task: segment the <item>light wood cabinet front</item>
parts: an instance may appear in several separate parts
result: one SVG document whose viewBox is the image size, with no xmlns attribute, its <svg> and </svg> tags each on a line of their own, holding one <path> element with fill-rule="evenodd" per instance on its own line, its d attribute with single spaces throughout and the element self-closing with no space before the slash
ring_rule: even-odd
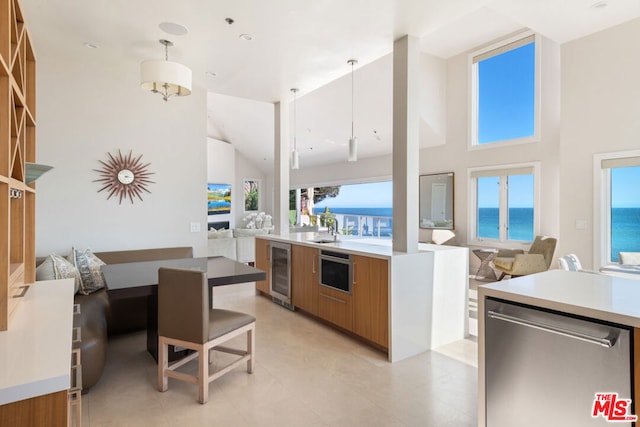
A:
<svg viewBox="0 0 640 427">
<path fill-rule="evenodd" d="M 68 427 L 68 408 L 67 406 L 68 394 L 67 390 L 18 401 L 0 406 L 0 426 L 35 426 Z"/>
<path fill-rule="evenodd" d="M 261 239 L 256 237 L 255 242 L 255 267 L 266 272 L 266 279 L 262 281 L 256 281 L 256 288 L 257 290 L 268 295 L 270 294 L 270 289 L 269 282 L 271 265 L 270 256 L 270 240 Z"/>
<path fill-rule="evenodd" d="M 318 315 L 325 320 L 349 331 L 353 331 L 353 305 L 352 296 L 346 293 L 324 286 L 319 286 L 318 303 Z"/>
<path fill-rule="evenodd" d="M 298 245 L 292 245 L 292 300 L 295 307 L 314 315 L 318 315 L 318 289 L 319 251 L 315 248 Z"/>
<path fill-rule="evenodd" d="M 354 272 L 352 291 L 354 310 L 354 319 L 353 324 L 355 333 L 363 338 L 387 348 L 389 344 L 388 293 L 388 260 L 353 255 L 352 259 Z"/>
</svg>

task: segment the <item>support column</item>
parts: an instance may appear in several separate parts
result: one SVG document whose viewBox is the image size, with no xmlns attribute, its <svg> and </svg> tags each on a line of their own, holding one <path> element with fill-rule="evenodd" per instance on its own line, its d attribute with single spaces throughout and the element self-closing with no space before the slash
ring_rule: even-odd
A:
<svg viewBox="0 0 640 427">
<path fill-rule="evenodd" d="M 418 243 L 419 225 L 418 221 L 419 211 L 419 98 L 418 77 L 420 56 L 418 39 L 411 36 L 405 36 L 394 42 L 393 61 L 393 212 L 393 251 L 413 253 L 418 251 Z"/>
<path fill-rule="evenodd" d="M 289 130 L 289 108 L 287 103 L 277 102 L 274 106 L 274 127 L 275 131 L 274 138 L 274 225 L 274 233 L 281 235 L 289 235 Z"/>
</svg>

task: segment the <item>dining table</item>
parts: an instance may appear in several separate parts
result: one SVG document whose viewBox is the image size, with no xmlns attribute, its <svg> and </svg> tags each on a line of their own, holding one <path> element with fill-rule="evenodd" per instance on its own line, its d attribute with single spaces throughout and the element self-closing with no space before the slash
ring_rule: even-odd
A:
<svg viewBox="0 0 640 427">
<path fill-rule="evenodd" d="M 210 288 L 259 281 L 266 279 L 266 273 L 256 268 L 222 256 L 214 257 L 186 258 L 135 262 L 103 265 L 102 268 L 110 299 L 138 297 L 147 297 L 147 349 L 157 362 L 158 344 L 158 271 L 160 267 L 190 269 L 206 272 Z M 173 361 L 184 357 L 185 351 L 180 349 L 170 348 L 168 360 Z"/>
</svg>

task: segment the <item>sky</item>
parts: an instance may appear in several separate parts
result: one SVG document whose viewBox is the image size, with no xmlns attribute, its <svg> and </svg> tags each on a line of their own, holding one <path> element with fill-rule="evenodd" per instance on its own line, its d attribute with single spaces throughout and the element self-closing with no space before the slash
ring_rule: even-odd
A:
<svg viewBox="0 0 640 427">
<path fill-rule="evenodd" d="M 334 198 L 327 198 L 315 205 L 315 207 L 373 207 L 392 207 L 392 181 L 384 182 L 342 185 L 338 196 Z"/>
<path fill-rule="evenodd" d="M 611 191 L 612 203 L 612 208 L 623 207 L 640 207 L 640 166 L 628 167 L 612 169 L 611 176 L 611 181 L 612 187 Z"/>
</svg>

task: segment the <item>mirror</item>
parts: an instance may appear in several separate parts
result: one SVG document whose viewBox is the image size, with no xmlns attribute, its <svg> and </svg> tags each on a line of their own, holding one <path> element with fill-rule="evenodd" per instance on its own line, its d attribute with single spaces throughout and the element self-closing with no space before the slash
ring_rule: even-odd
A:
<svg viewBox="0 0 640 427">
<path fill-rule="evenodd" d="M 420 228 L 431 229 L 454 229 L 454 172 L 449 173 L 422 175 L 419 178 L 419 192 L 420 196 L 419 203 L 419 220 Z"/>
</svg>

